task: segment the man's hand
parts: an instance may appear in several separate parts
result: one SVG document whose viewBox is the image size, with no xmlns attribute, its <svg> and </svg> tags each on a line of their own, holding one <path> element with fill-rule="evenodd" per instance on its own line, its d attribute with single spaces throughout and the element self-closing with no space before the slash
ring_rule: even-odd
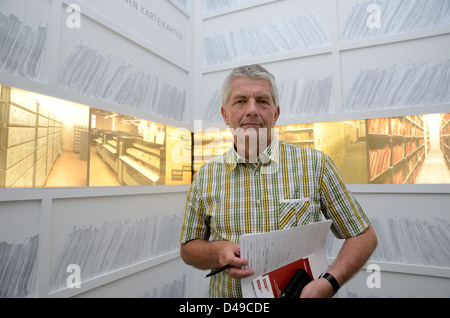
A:
<svg viewBox="0 0 450 318">
<path fill-rule="evenodd" d="M 254 271 L 251 269 L 242 269 L 241 267 L 248 265 L 248 260 L 240 258 L 240 244 L 228 241 L 218 241 L 210 242 L 200 239 L 196 239 L 181 245 L 181 256 L 186 263 L 200 269 L 212 269 L 221 267 L 228 264 L 234 267 L 226 269 L 225 273 L 235 278 L 244 278 L 253 275 Z"/>
<path fill-rule="evenodd" d="M 224 271 L 234 278 L 244 278 L 253 275 L 254 271 L 251 269 L 242 269 L 241 267 L 248 265 L 248 260 L 240 258 L 240 244 L 233 242 L 226 242 L 224 241 L 219 251 L 219 263 L 224 265 L 228 264 L 234 266 Z"/>
<path fill-rule="evenodd" d="M 339 284 L 341 286 L 365 264 L 376 247 L 377 245 L 377 239 L 376 234 L 372 226 L 369 226 L 363 233 L 357 236 L 346 239 L 337 257 L 330 268 L 326 271 L 335 277 Z M 331 297 L 334 295 L 334 291 L 330 283 L 324 278 L 319 278 L 306 285 L 302 291 L 301 297 Z"/>
</svg>

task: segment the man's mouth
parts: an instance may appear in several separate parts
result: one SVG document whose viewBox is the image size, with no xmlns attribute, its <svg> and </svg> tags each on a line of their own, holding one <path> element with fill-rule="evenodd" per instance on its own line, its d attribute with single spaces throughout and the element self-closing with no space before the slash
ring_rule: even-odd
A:
<svg viewBox="0 0 450 318">
<path fill-rule="evenodd" d="M 241 123 L 241 127 L 261 127 L 262 125 L 261 123 L 255 122 L 247 122 L 242 124 Z"/>
</svg>

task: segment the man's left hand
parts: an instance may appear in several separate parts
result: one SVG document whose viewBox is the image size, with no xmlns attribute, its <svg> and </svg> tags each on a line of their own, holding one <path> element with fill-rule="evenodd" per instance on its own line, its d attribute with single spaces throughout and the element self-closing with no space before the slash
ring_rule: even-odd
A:
<svg viewBox="0 0 450 318">
<path fill-rule="evenodd" d="M 315 280 L 314 280 L 305 286 L 302 291 L 300 298 L 330 298 L 334 295 L 334 291 L 333 288 L 329 282 L 324 278 L 320 278 Z"/>
</svg>

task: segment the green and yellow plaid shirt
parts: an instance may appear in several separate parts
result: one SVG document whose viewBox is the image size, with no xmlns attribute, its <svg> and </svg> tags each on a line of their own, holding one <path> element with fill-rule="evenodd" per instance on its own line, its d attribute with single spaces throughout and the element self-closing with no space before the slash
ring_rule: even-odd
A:
<svg viewBox="0 0 450 318">
<path fill-rule="evenodd" d="M 194 239 L 200 239 L 214 241 L 225 240 L 239 242 L 242 234 L 273 231 L 310 223 L 321 219 L 321 215 L 333 221 L 331 229 L 337 238 L 349 238 L 360 234 L 369 226 L 369 220 L 354 197 L 346 188 L 334 164 L 327 155 L 314 149 L 298 147 L 278 140 L 274 138 L 271 144 L 258 158 L 258 164 L 247 162 L 232 148 L 222 155 L 204 164 L 199 170 L 190 188 L 187 200 L 184 220 L 181 232 L 180 242 L 185 243 Z M 240 279 L 235 279 L 222 272 L 211 277 L 210 290 L 210 297 L 242 297 Z"/>
</svg>

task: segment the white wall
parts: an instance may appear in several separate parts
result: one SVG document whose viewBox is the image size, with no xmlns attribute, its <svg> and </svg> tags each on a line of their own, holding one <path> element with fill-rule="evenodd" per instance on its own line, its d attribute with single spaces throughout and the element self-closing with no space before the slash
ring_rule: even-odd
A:
<svg viewBox="0 0 450 318">
<path fill-rule="evenodd" d="M 105 5 L 100 1 L 66 1 L 56 0 L 18 1 L 4 0 L 0 5 L 0 12 L 11 21 L 10 13 L 19 19 L 18 25 L 24 25 L 31 28 L 39 26 L 44 29 L 43 36 L 36 41 L 43 50 L 42 58 L 38 59 L 39 55 L 31 53 L 26 56 L 30 62 L 38 63 L 36 75 L 29 71 L 20 73 L 18 67 L 1 68 L 2 84 L 9 85 L 82 104 L 154 121 L 174 126 L 188 127 L 188 102 L 177 104 L 184 111 L 177 110 L 176 114 L 180 120 L 174 120 L 173 110 L 159 109 L 143 95 L 137 95 L 143 91 L 136 82 L 131 84 L 131 75 L 150 81 L 146 87 L 154 89 L 158 93 L 171 92 L 187 93 L 189 78 L 193 75 L 192 68 L 189 63 L 190 55 L 189 39 L 190 19 L 188 12 L 175 2 L 165 0 L 119 1 L 114 5 Z M 127 2 L 138 3 L 138 8 L 131 7 Z M 78 6 L 81 12 L 74 11 L 70 5 Z M 113 80 L 113 76 L 117 70 L 121 76 Z M 27 43 L 22 48 L 30 48 L 34 43 Z M 14 64 L 19 59 L 11 58 L 10 64 Z M 157 94 L 153 94 L 154 100 L 159 101 Z M 109 91 L 102 86 L 109 83 Z"/>
<path fill-rule="evenodd" d="M 450 204 L 449 188 L 434 185 L 424 187 L 412 185 L 403 185 L 370 189 L 370 186 L 352 185 L 350 188 L 371 220 L 379 240 L 377 248 L 372 256 L 360 272 L 351 279 L 339 292 L 338 297 L 427 297 L 438 298 L 450 296 L 450 270 L 448 266 L 449 253 L 448 248 L 449 223 L 448 208 Z M 367 267 L 373 264 L 381 270 L 379 280 L 380 285 L 372 288 L 368 288 L 367 281 L 374 280 L 373 271 Z M 330 262 L 338 251 L 333 249 L 341 245 L 331 240 L 328 244 L 328 254 Z"/>
<path fill-rule="evenodd" d="M 49 297 L 96 296 L 151 297 L 185 296 L 188 277 L 179 255 L 178 239 L 188 186 L 90 188 L 0 189 L 0 269 L 5 270 L 0 290 L 0 297 Z M 19 1 L 4 0 L 0 4 L 0 11 L 4 22 L 32 28 L 41 27 L 41 38 L 36 37 L 36 48 L 41 48 L 42 58 L 35 54 L 24 54 L 24 59 L 37 64 L 36 70 L 13 65 L 22 62 L 15 54 L 8 56 L 10 68 L 4 62 L 0 68 L 0 83 L 73 102 L 149 120 L 176 127 L 189 127 L 188 88 L 194 73 L 190 60 L 190 35 L 191 21 L 189 11 L 177 2 L 163 0 L 117 1 L 113 4 L 109 1 L 69 1 L 53 0 Z M 185 100 L 177 104 L 183 111 L 154 107 L 160 99 L 158 94 L 168 92 L 171 97 L 183 91 Z M 153 103 L 145 100 L 139 104 L 134 102 L 142 90 L 137 82 L 129 86 L 131 75 L 140 76 L 153 90 Z M 70 274 L 66 270 L 70 264 L 80 265 L 81 283 L 80 288 L 68 289 L 66 280 Z M 100 84 L 111 84 L 110 94 L 101 94 Z M 111 73 L 118 70 L 120 82 L 113 82 Z M 78 5 L 80 9 L 79 17 L 68 5 Z M 163 268 L 174 269 L 175 275 L 169 275 Z M 26 43 L 19 50 L 32 47 L 33 43 Z M 1 47 L 14 46 L 12 42 L 4 42 Z M 90 53 L 82 58 L 74 53 Z M 102 67 L 110 72 L 101 73 Z M 94 81 L 98 73 L 100 82 Z"/>
<path fill-rule="evenodd" d="M 143 297 L 157 293 L 164 285 L 177 284 L 184 288 L 171 289 L 172 294 L 165 295 L 183 297 L 187 278 L 186 271 L 179 258 L 178 243 L 187 186 L 144 187 L 130 187 L 51 189 L 11 189 L 4 191 L 9 197 L 2 197 L 0 204 L 1 217 L 2 263 L 7 261 L 5 276 L 14 278 L 10 281 L 6 280 L 2 286 L 2 296 L 55 297 L 81 296 L 89 291 L 87 295 L 133 297 Z M 73 271 L 66 272 L 71 264 L 79 265 L 80 269 L 80 280 L 70 280 L 75 286 L 78 281 L 80 288 L 68 288 L 68 278 Z M 102 286 L 118 281 L 128 287 L 117 290 Z M 161 264 L 168 268 L 175 266 L 177 270 L 162 273 Z M 137 275 L 141 284 L 131 283 Z"/>
<path fill-rule="evenodd" d="M 235 6 L 204 13 L 201 1 L 192 1 L 188 10 L 175 1 L 138 1 L 181 33 L 181 38 L 168 33 L 157 23 L 123 1 L 107 6 L 101 1 L 72 1 L 50 0 L 25 1 L 7 0 L 0 3 L 0 12 L 7 17 L 11 12 L 30 25 L 40 24 L 48 29 L 45 56 L 37 76 L 20 74 L 15 70 L 0 69 L 0 83 L 177 127 L 181 126 L 194 130 L 194 120 L 206 119 L 212 98 L 226 73 L 237 65 L 257 62 L 264 65 L 286 84 L 303 77 L 318 82 L 330 76 L 333 83 L 329 108 L 323 113 L 282 112 L 288 106 L 282 105 L 281 124 L 384 117 L 449 111 L 449 103 L 430 102 L 426 105 L 387 105 L 352 111 L 345 105 L 345 96 L 361 70 L 389 68 L 410 61 L 414 64 L 436 65 L 449 59 L 448 50 L 450 31 L 448 22 L 407 32 L 398 32 L 381 28 L 385 35 L 370 34 L 355 41 L 340 41 L 339 33 L 355 0 L 326 0 L 310 2 L 291 0 L 247 0 Z M 137 251 L 96 259 L 107 262 L 81 268 L 81 289 L 71 289 L 63 286 L 67 262 L 77 263 L 105 253 L 104 244 L 111 243 L 113 252 L 124 242 L 136 242 L 155 217 L 163 217 L 157 221 L 168 226 L 175 224 L 170 220 L 182 217 L 188 186 L 158 186 L 152 187 L 30 189 L 0 189 L 0 240 L 12 255 L 19 250 L 27 251 L 18 261 L 23 271 L 8 267 L 11 289 L 3 294 L 29 297 L 160 296 L 163 289 L 171 291 L 170 296 L 204 297 L 207 282 L 203 277 L 204 273 L 185 266 L 180 259 L 178 250 L 169 244 L 158 255 L 145 240 L 143 255 Z M 94 89 L 85 94 L 73 84 L 60 86 L 60 73 L 67 68 L 66 58 L 77 49 L 80 43 L 92 53 L 105 58 L 111 53 L 111 61 L 118 59 L 131 66 L 128 71 L 144 70 L 186 94 L 186 106 L 176 119 L 152 107 L 118 103 L 110 96 L 100 96 Z M 352 185 L 352 189 L 371 219 L 384 220 L 393 227 L 393 233 L 405 233 L 403 228 L 394 228 L 407 223 L 391 221 L 425 222 L 427 228 L 435 226 L 443 230 L 444 243 L 448 243 L 448 212 L 450 188 L 446 185 Z M 381 289 L 368 289 L 365 284 L 368 274 L 364 269 L 340 292 L 339 296 L 412 297 L 449 297 L 450 270 L 433 257 L 427 259 L 421 253 L 416 263 L 410 264 L 410 256 L 370 260 L 381 267 Z M 205 64 L 203 58 L 206 54 L 203 42 L 205 37 L 213 38 L 227 32 L 257 32 L 271 24 L 290 28 L 298 16 L 306 16 L 321 24 L 328 39 L 303 48 L 282 47 L 270 55 L 257 49 L 250 58 L 243 57 L 212 65 Z M 79 4 L 81 9 L 81 28 L 70 29 L 65 25 L 70 14 L 66 11 L 69 4 Z M 89 235 L 94 238 L 99 250 L 78 250 Z M 379 239 L 385 249 L 398 248 L 381 235 Z M 165 267 L 177 269 L 178 277 L 169 277 L 163 273 Z M 339 244 L 331 241 L 330 262 Z M 203 126 L 223 127 L 222 123 L 213 120 Z M 106 238 L 117 230 L 117 241 Z M 366 16 L 360 17 L 363 29 L 368 13 L 363 11 Z M 89 274 L 83 280 L 83 270 Z M 408 232 L 420 231 L 420 227 Z"/>
</svg>

